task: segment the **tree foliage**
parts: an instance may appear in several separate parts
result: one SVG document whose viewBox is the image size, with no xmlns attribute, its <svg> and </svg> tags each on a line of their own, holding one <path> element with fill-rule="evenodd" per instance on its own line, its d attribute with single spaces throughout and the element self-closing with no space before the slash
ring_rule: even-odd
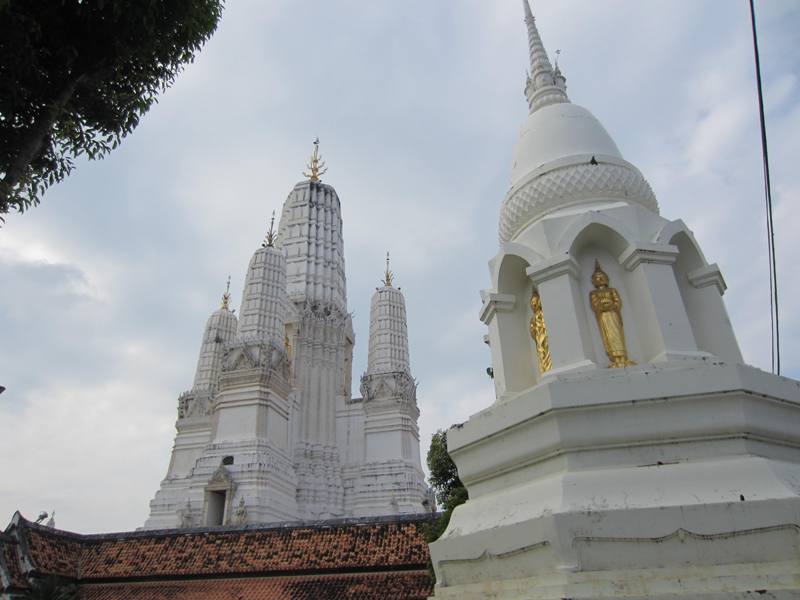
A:
<svg viewBox="0 0 800 600">
<path fill-rule="evenodd" d="M 157 95 L 167 88 L 215 30 L 223 8 L 223 0 L 0 0 L 0 219 L 13 208 L 20 212 L 38 203 L 46 188 L 64 178 L 73 168 L 75 158 L 84 154 L 91 159 L 102 158 L 136 127 L 142 115 L 157 101 Z"/>
<path fill-rule="evenodd" d="M 429 481 L 436 495 L 437 502 L 444 510 L 442 516 L 431 524 L 426 531 L 426 538 L 429 543 L 439 538 L 448 525 L 453 510 L 468 499 L 467 491 L 460 479 L 455 465 L 447 450 L 447 431 L 440 430 L 433 434 L 427 457 L 427 463 L 430 474 Z"/>
</svg>

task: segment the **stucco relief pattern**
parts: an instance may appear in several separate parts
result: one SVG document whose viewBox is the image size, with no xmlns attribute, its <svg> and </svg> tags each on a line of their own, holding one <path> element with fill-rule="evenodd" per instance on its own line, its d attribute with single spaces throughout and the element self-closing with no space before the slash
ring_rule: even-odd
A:
<svg viewBox="0 0 800 600">
<path fill-rule="evenodd" d="M 500 213 L 499 228 L 499 235 L 501 243 L 507 242 L 517 235 L 525 225 L 535 218 L 555 209 L 563 207 L 575 202 L 610 198 L 637 203 L 658 214 L 658 204 L 651 187 L 638 170 L 623 166 L 603 163 L 595 165 L 587 163 L 554 169 L 536 177 L 518 189 L 511 192 L 503 202 Z"/>
</svg>

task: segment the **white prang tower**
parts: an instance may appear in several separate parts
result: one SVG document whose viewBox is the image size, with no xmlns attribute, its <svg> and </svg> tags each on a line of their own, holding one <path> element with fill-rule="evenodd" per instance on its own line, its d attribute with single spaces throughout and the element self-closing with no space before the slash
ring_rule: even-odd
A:
<svg viewBox="0 0 800 600">
<path fill-rule="evenodd" d="M 341 211 L 340 201 L 333 187 L 319 181 L 325 171 L 316 141 L 306 180 L 296 184 L 284 204 L 277 233 L 273 219 L 265 241 L 249 261 L 238 320 L 229 307 L 230 297 L 226 290 L 221 307 L 210 316 L 204 332 L 193 389 L 180 395 L 176 437 L 168 472 L 153 500 L 145 529 L 229 525 L 429 512 L 433 507 L 420 464 L 415 381 L 410 375 L 404 299 L 391 284 L 391 273 L 373 299 L 370 329 L 369 368 L 361 383 L 365 398 L 350 398 L 354 338 L 351 317 L 347 311 Z"/>
<path fill-rule="evenodd" d="M 428 494 L 420 466 L 419 435 L 417 424 L 419 413 L 416 398 L 416 383 L 411 374 L 410 368 L 405 301 L 401 289 L 393 286 L 393 275 L 389 268 L 389 256 L 387 252 L 385 276 L 382 287 L 377 288 L 371 300 L 368 361 L 368 371 L 362 376 L 360 388 L 365 416 L 364 431 L 364 463 L 360 467 L 356 500 L 357 511 L 361 514 L 380 515 L 388 502 L 394 512 L 408 512 L 419 503 L 419 497 Z M 433 500 L 429 499 L 430 507 L 434 506 Z"/>
<path fill-rule="evenodd" d="M 691 599 L 799 598 L 800 586 L 800 383 L 745 366 L 722 300 L 725 284 L 717 266 L 708 263 L 686 224 L 661 218 L 652 190 L 637 168 L 624 160 L 611 137 L 589 111 L 569 102 L 563 73 L 550 65 L 527 1 L 523 0 L 529 39 L 531 70 L 525 91 L 530 109 L 515 150 L 510 187 L 499 213 L 500 253 L 490 262 L 491 288 L 482 292 L 481 320 L 488 326 L 496 393 L 495 403 L 448 432 L 448 447 L 470 499 L 454 511 L 447 531 L 431 547 L 437 598 L 626 599 Z"/>
</svg>

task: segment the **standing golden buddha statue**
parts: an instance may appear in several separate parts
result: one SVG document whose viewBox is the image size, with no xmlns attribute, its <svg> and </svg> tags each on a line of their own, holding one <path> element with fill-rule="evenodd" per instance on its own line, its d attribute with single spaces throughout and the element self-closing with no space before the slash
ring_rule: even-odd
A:
<svg viewBox="0 0 800 600">
<path fill-rule="evenodd" d="M 616 289 L 609 287 L 609 277 L 602 269 L 596 259 L 594 272 L 591 279 L 593 284 L 596 289 L 590 292 L 590 299 L 591 307 L 596 317 L 606 352 L 610 360 L 609 368 L 619 368 L 636 364 L 628 358 L 621 309 L 622 304 L 620 296 Z"/>
<path fill-rule="evenodd" d="M 552 359 L 550 354 L 547 333 L 540 296 L 538 292 L 534 288 L 530 302 L 533 313 L 530 323 L 530 333 L 535 342 L 537 353 L 540 373 L 544 373 L 552 368 Z"/>
</svg>

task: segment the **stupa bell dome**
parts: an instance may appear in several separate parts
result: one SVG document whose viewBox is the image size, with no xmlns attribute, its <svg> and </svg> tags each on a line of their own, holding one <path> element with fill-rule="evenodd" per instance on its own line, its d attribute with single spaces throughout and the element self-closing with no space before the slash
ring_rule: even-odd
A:
<svg viewBox="0 0 800 600">
<path fill-rule="evenodd" d="M 529 224 L 551 212 L 578 204 L 619 201 L 638 204 L 658 213 L 658 204 L 650 186 L 636 167 L 624 160 L 614 141 L 599 121 L 587 109 L 571 103 L 566 92 L 566 79 L 558 67 L 551 66 L 528 5 L 524 0 L 531 66 L 525 90 L 531 112 L 522 126 L 515 149 L 511 175 L 511 187 L 501 207 L 499 223 L 499 236 L 501 243 L 509 241 L 521 233 Z"/>
<path fill-rule="evenodd" d="M 622 160 L 622 157 L 614 141 L 602 125 L 586 108 L 570 103 L 559 103 L 546 106 L 530 114 L 521 127 L 519 139 L 515 147 L 511 178 L 512 187 L 518 184 L 533 171 L 554 162 L 575 157 L 602 155 Z"/>
</svg>

